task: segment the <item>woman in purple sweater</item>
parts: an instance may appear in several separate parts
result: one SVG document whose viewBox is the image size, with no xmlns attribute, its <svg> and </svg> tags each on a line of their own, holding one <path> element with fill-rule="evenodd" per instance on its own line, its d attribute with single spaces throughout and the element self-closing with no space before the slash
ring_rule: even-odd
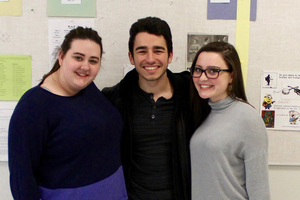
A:
<svg viewBox="0 0 300 200">
<path fill-rule="evenodd" d="M 120 114 L 98 89 L 93 82 L 99 71 L 103 49 L 101 39 L 96 31 L 89 28 L 76 27 L 66 35 L 57 59 L 51 71 L 44 76 L 40 84 L 27 91 L 18 102 L 11 119 L 9 129 L 9 162 L 11 191 L 15 200 L 102 200 L 123 200 L 127 199 L 120 157 L 120 140 L 123 123 Z"/>
</svg>

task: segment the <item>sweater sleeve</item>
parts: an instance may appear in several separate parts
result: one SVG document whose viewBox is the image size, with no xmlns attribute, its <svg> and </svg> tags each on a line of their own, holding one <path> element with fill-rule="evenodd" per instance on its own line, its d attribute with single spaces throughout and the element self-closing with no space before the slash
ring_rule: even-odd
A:
<svg viewBox="0 0 300 200">
<path fill-rule="evenodd" d="M 9 159 L 10 181 L 10 185 L 12 194 L 15 200 L 36 200 L 40 199 L 39 187 L 36 181 L 37 169 L 39 163 L 39 159 L 42 151 L 44 133 L 45 125 L 45 121 L 39 110 L 37 105 L 33 102 L 25 99 L 25 100 L 19 102 L 15 109 L 10 121 L 8 139 Z"/>
<path fill-rule="evenodd" d="M 268 168 L 268 141 L 266 129 L 261 118 L 257 115 L 249 115 L 249 122 L 250 120 L 249 126 L 245 129 L 248 129 L 249 133 L 249 137 L 247 139 L 246 143 L 248 143 L 245 156 L 245 164 L 246 182 L 246 186 L 248 194 L 250 200 L 252 199 L 259 200 L 266 200 L 270 199 L 269 185 Z"/>
</svg>

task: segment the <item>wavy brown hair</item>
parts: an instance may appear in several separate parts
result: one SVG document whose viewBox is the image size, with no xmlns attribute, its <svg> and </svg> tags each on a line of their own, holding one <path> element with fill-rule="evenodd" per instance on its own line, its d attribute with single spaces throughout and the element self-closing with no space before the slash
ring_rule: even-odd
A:
<svg viewBox="0 0 300 200">
<path fill-rule="evenodd" d="M 223 59 L 228 67 L 232 72 L 233 76 L 232 82 L 230 87 L 227 88 L 228 95 L 234 99 L 240 100 L 245 102 L 248 103 L 244 87 L 243 77 L 242 74 L 241 63 L 237 52 L 234 46 L 226 42 L 211 42 L 201 48 L 196 54 L 193 61 L 191 66 L 190 71 L 193 72 L 198 58 L 201 52 L 211 52 L 218 53 Z"/>
</svg>

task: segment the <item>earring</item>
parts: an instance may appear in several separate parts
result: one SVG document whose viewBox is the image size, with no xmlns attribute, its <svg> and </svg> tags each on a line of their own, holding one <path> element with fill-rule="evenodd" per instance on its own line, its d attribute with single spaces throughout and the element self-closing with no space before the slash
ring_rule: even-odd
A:
<svg viewBox="0 0 300 200">
<path fill-rule="evenodd" d="M 231 92 L 232 90 L 232 84 L 230 82 L 228 86 L 228 91 Z"/>
</svg>

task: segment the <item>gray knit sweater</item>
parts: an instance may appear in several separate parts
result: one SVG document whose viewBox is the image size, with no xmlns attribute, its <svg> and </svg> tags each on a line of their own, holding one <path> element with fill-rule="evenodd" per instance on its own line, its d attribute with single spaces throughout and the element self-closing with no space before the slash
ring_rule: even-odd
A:
<svg viewBox="0 0 300 200">
<path fill-rule="evenodd" d="M 190 145 L 191 155 L 192 177 L 192 200 L 242 200 L 246 199 L 255 200 L 270 200 L 268 176 L 268 142 L 267 133 L 263 122 L 257 111 L 248 104 L 228 98 L 217 102 L 209 102 L 212 110 L 209 116 L 195 132 L 191 139 Z"/>
</svg>

